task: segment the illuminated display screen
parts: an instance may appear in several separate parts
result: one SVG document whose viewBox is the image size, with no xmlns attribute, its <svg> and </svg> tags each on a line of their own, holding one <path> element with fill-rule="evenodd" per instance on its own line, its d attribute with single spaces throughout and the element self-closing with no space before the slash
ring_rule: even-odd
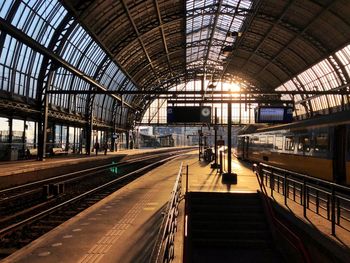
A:
<svg viewBox="0 0 350 263">
<path fill-rule="evenodd" d="M 175 106 L 177 107 L 167 107 L 167 122 L 170 123 L 210 123 L 211 121 L 211 107 L 207 106 L 200 107 L 194 106 L 188 106 L 184 107 L 180 106 Z"/>
<path fill-rule="evenodd" d="M 259 117 L 260 121 L 283 121 L 284 117 L 284 108 L 260 108 L 260 113 Z"/>
<path fill-rule="evenodd" d="M 258 123 L 287 123 L 292 122 L 293 118 L 293 108 L 289 107 L 259 107 L 255 109 L 255 122 Z"/>
</svg>

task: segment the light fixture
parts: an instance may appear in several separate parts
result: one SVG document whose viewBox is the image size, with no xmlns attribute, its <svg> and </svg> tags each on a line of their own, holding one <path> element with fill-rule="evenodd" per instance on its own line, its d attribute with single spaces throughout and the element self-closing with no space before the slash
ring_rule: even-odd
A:
<svg viewBox="0 0 350 263">
<path fill-rule="evenodd" d="M 241 37 L 242 36 L 242 32 L 232 31 L 234 32 L 227 32 L 227 37 Z"/>
<path fill-rule="evenodd" d="M 231 46 L 226 46 L 224 47 L 223 47 L 222 51 L 223 55 L 227 56 L 231 54 L 233 50 L 233 47 Z"/>
</svg>

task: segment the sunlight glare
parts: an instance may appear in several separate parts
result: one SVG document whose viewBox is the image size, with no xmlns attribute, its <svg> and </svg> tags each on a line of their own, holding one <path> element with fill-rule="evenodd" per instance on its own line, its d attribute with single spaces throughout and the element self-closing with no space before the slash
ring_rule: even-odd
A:
<svg viewBox="0 0 350 263">
<path fill-rule="evenodd" d="M 240 85 L 237 83 L 232 83 L 230 86 L 230 91 L 236 92 L 240 91 Z"/>
</svg>

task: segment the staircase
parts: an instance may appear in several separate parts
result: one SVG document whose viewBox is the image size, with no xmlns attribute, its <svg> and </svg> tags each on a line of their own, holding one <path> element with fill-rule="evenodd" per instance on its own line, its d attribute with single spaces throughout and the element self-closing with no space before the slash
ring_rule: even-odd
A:
<svg viewBox="0 0 350 263">
<path fill-rule="evenodd" d="M 188 209 L 189 213 L 188 222 L 188 236 L 185 255 L 187 255 L 186 262 L 279 262 L 283 262 L 283 260 L 274 248 L 272 237 L 263 209 L 262 201 L 257 193 L 223 193 L 201 192 L 188 192 Z"/>
</svg>

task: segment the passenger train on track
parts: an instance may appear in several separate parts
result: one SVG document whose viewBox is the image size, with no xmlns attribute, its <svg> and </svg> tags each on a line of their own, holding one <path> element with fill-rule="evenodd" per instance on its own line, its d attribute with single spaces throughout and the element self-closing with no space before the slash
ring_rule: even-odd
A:
<svg viewBox="0 0 350 263">
<path fill-rule="evenodd" d="M 238 159 L 248 160 L 254 162 L 263 162 L 268 164 L 311 176 L 345 185 L 350 185 L 350 112 L 340 112 L 330 115 L 317 117 L 312 119 L 304 120 L 288 124 L 278 125 L 258 129 L 254 132 L 245 134 L 238 135 L 237 154 Z"/>
</svg>

